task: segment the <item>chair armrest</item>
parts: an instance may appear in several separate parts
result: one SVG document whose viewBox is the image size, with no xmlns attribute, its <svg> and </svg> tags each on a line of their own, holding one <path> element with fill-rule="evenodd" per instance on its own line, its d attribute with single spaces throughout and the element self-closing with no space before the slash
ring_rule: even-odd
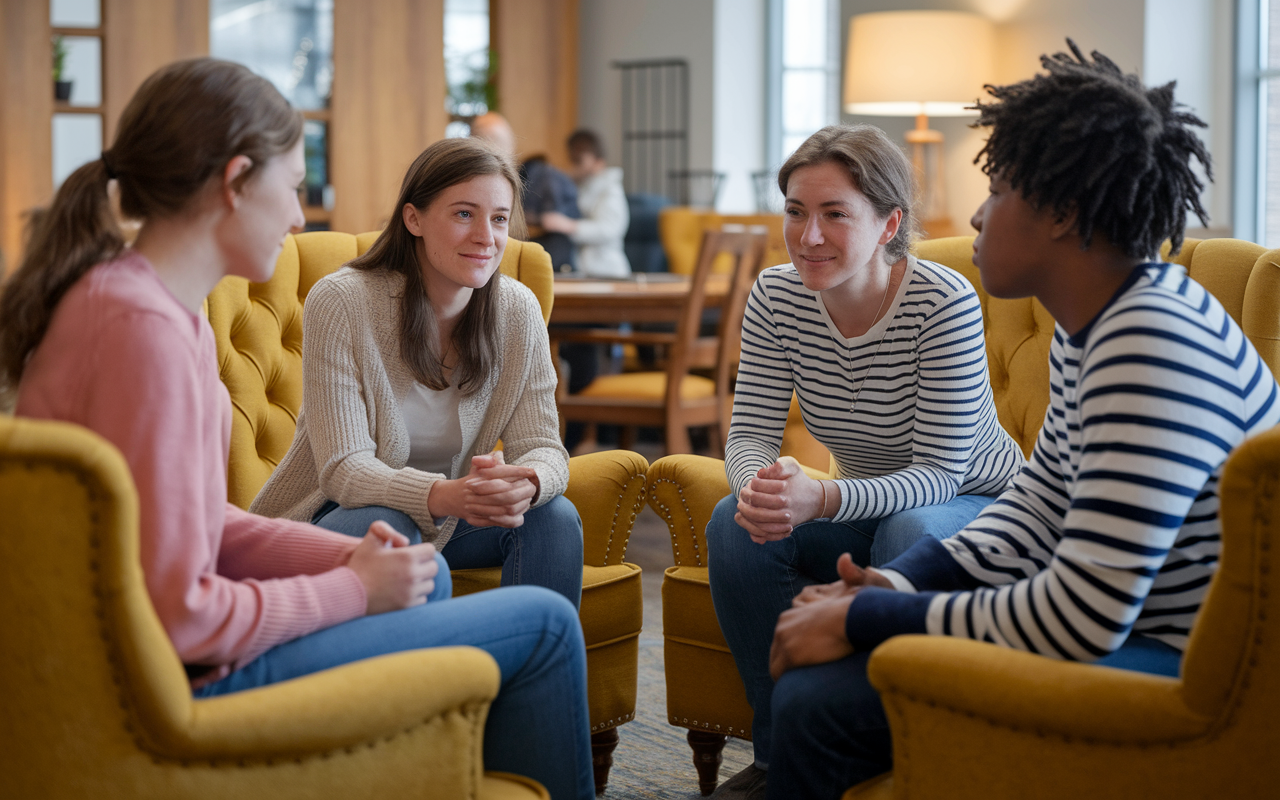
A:
<svg viewBox="0 0 1280 800">
<path fill-rule="evenodd" d="M 469 647 L 449 647 L 407 651 L 357 662 L 266 687 L 193 702 L 189 727 L 153 743 L 167 756 L 186 759 L 219 759 L 295 757 L 371 744 L 422 725 L 470 717 L 470 724 L 448 726 L 440 735 L 451 738 L 469 730 L 479 750 L 487 708 L 499 690 L 500 674 L 496 663 L 485 651 Z"/>
<path fill-rule="evenodd" d="M 564 496 L 575 505 L 583 524 L 584 540 L 584 564 L 590 566 L 621 565 L 637 514 L 643 509 L 647 491 L 645 476 L 650 466 L 644 457 L 631 451 L 613 450 L 579 456 L 569 459 L 570 479 Z"/>
<path fill-rule="evenodd" d="M 677 566 L 707 567 L 705 531 L 716 504 L 731 493 L 723 461 L 701 456 L 682 454 L 664 457 L 653 464 L 648 470 L 649 504 L 666 523 L 671 533 L 674 560 Z"/>
<path fill-rule="evenodd" d="M 677 338 L 675 333 L 642 331 L 628 332 L 606 329 L 584 330 L 573 330 L 551 329 L 548 336 L 554 342 L 579 342 L 609 344 L 660 345 L 675 345 Z"/>
<path fill-rule="evenodd" d="M 871 682 L 880 692 L 893 725 L 898 727 L 908 715 L 917 720 L 933 717 L 937 721 L 954 714 L 976 717 L 999 727 L 1022 730 L 1035 735 L 1051 734 L 1092 741 L 1131 745 L 1169 742 L 1205 734 L 1212 721 L 1189 710 L 1181 698 L 1181 682 L 1176 679 L 1081 663 L 1058 660 L 975 641 L 942 636 L 896 636 L 875 649 L 867 668 Z"/>
</svg>

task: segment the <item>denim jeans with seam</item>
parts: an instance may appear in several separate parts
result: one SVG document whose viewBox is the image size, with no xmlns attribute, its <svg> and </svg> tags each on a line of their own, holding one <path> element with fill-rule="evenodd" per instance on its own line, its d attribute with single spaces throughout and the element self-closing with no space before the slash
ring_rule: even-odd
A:
<svg viewBox="0 0 1280 800">
<path fill-rule="evenodd" d="M 546 587 L 561 594 L 577 608 L 582 600 L 583 536 L 580 518 L 572 502 L 561 495 L 524 513 L 524 525 L 518 528 L 476 527 L 460 519 L 452 536 L 441 552 L 454 570 L 502 566 L 501 586 L 530 585 Z M 421 533 L 411 518 L 402 511 L 379 506 L 344 508 L 329 500 L 313 516 L 312 522 L 320 527 L 353 536 L 363 536 L 374 520 L 384 520 L 415 543 L 421 542 Z"/>
<path fill-rule="evenodd" d="M 927 535 L 941 540 L 957 533 L 995 498 L 981 495 L 959 495 L 948 503 L 911 509 L 879 519 L 839 522 L 816 520 L 796 526 L 790 537 L 757 545 L 734 519 L 738 499 L 732 494 L 718 503 L 706 530 L 710 586 L 717 619 L 734 658 L 753 711 L 752 737 L 756 766 L 769 769 L 772 734 L 771 696 L 774 684 L 768 669 L 768 658 L 777 618 L 807 585 L 837 580 L 836 560 L 847 551 L 858 566 L 879 566 L 893 559 Z"/>
</svg>

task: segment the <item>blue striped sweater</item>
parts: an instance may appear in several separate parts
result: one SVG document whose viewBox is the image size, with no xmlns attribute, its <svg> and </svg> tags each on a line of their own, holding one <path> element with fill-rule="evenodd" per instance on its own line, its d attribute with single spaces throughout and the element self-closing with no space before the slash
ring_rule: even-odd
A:
<svg viewBox="0 0 1280 800">
<path fill-rule="evenodd" d="M 1051 403 L 1032 458 L 1004 494 L 952 540 L 921 542 L 887 566 L 886 573 L 903 592 L 865 589 L 850 606 L 845 628 L 856 647 L 870 647 L 892 634 L 914 632 L 967 637 L 1064 659 L 1091 661 L 1120 648 L 1132 629 L 1182 650 L 1219 559 L 1218 484 L 1226 457 L 1241 441 L 1280 422 L 1276 382 L 1265 363 L 1218 301 L 1175 264 L 1149 264 L 1137 269 L 1111 302 L 1085 329 L 1070 338 L 1058 327 L 1051 349 Z"/>
<path fill-rule="evenodd" d="M 761 273 L 749 298 L 743 324 L 742 351 L 730 431 L 726 446 L 726 471 L 736 495 L 757 472 L 777 459 L 794 387 L 807 429 L 835 456 L 841 504 L 836 521 L 880 518 L 906 509 L 948 502 L 958 494 L 989 494 L 1001 491 L 1024 462 L 1020 449 L 999 424 L 988 379 L 980 302 L 972 286 L 960 275 L 944 266 L 910 258 L 907 272 L 886 315 L 865 334 L 848 340 L 835 328 L 818 294 L 804 287 L 793 265 L 776 266 Z"/>
</svg>

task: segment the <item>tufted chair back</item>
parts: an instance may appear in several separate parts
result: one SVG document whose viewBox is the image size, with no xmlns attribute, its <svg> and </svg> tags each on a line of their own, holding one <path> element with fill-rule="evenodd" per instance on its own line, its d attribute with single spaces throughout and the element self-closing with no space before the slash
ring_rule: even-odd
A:
<svg viewBox="0 0 1280 800">
<path fill-rule="evenodd" d="M 302 397 L 302 308 L 307 295 L 317 281 L 368 250 L 380 233 L 370 232 L 357 235 L 333 232 L 312 232 L 288 236 L 271 280 L 255 285 L 241 278 L 226 277 L 207 298 L 206 309 L 218 346 L 220 375 L 231 396 L 233 410 L 228 489 L 229 501 L 246 510 L 292 443 Z M 549 319 L 553 298 L 552 271 L 549 257 L 538 244 L 509 240 L 499 269 L 529 287 L 539 299 L 545 319 Z"/>
</svg>

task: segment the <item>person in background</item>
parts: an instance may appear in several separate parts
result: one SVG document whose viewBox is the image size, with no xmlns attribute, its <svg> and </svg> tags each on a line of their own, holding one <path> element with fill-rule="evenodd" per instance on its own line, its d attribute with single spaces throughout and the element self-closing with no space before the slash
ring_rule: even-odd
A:
<svg viewBox="0 0 1280 800">
<path fill-rule="evenodd" d="M 879 643 L 900 633 L 955 636 L 1061 659 L 1174 677 L 1222 551 L 1218 485 L 1231 450 L 1280 421 L 1277 384 L 1267 365 L 1221 303 L 1180 266 L 1158 260 L 1164 240 L 1178 253 L 1189 210 L 1207 224 L 1192 157 L 1209 169 L 1208 151 L 1191 127 L 1205 124 L 1174 101 L 1173 84 L 1149 89 L 1097 51 L 1089 59 L 1068 39 L 1071 52 L 1041 57 L 1047 73 L 1009 86 L 989 87 L 995 102 L 981 103 L 977 126 L 990 131 L 981 154 L 991 193 L 974 215 L 974 261 L 992 298 L 1036 297 L 1057 321 L 1049 354 L 1050 403 L 1032 458 L 995 502 L 967 527 L 945 542 L 927 538 L 879 569 L 860 569 L 840 555 L 836 582 L 805 589 L 778 621 L 771 655 L 773 748 L 768 797 L 839 798 L 849 787 L 892 768 L 891 735 L 883 704 L 867 676 L 868 657 Z"/>
<path fill-rule="evenodd" d="M 519 171 L 523 187 L 521 201 L 527 225 L 531 226 L 530 240 L 543 246 L 551 257 L 553 269 L 557 272 L 573 272 L 577 270 L 577 250 L 569 236 L 562 232 L 546 229 L 541 219 L 548 213 L 571 219 L 579 218 L 578 190 L 573 180 L 562 171 L 549 163 L 543 155 L 531 155 L 519 164 Z M 518 155 L 516 137 L 510 123 L 498 112 L 488 112 L 473 120 L 471 126 L 472 136 L 488 142 L 501 152 L 514 158 Z"/>
<path fill-rule="evenodd" d="M 583 217 L 578 220 L 554 211 L 543 212 L 541 219 L 543 230 L 568 236 L 575 246 L 578 271 L 590 278 L 626 278 L 632 273 L 622 245 L 629 223 L 629 210 L 622 180 L 622 169 L 607 166 L 602 141 L 594 131 L 579 129 L 569 136 L 566 144 L 572 165 L 572 175 L 578 187 L 578 205 Z M 569 368 L 568 390 L 571 395 L 581 392 L 598 376 L 602 346 L 588 343 L 564 343 L 558 352 Z M 573 450 L 587 450 L 596 448 L 595 439 L 586 436 L 587 427 L 578 421 L 566 424 L 566 446 Z"/>
<path fill-rule="evenodd" d="M 0 392 L 17 387 L 17 415 L 75 423 L 90 429 L 120 450 L 138 491 L 139 562 L 151 602 L 199 698 L 243 691 L 379 655 L 418 648 L 466 645 L 482 648 L 498 662 L 502 680 L 484 732 L 484 765 L 536 778 L 559 800 L 594 798 L 586 691 L 586 662 L 580 623 L 572 603 L 542 587 L 511 587 L 450 600 L 449 569 L 431 544 L 414 544 L 380 520 L 367 525 L 358 539 L 307 524 L 248 513 L 227 502 L 227 470 L 232 408 L 219 374 L 213 331 L 199 308 L 224 275 L 269 281 L 288 233 L 305 223 L 297 194 L 304 175 L 302 116 L 270 83 L 239 64 L 205 58 L 169 64 L 146 79 L 122 112 L 112 147 L 68 176 L 33 233 L 19 268 L 0 291 Z M 126 245 L 108 199 L 111 186 L 118 186 L 122 212 L 143 224 L 132 247 Z M 439 678 L 422 675 L 424 687 Z"/>
<path fill-rule="evenodd" d="M 544 230 L 567 234 L 577 247 L 578 270 L 589 277 L 624 278 L 632 273 L 622 245 L 629 223 L 629 212 L 621 168 L 608 166 L 600 137 L 592 130 L 578 129 L 567 139 L 567 146 L 572 165 L 572 175 L 578 187 L 578 205 L 582 218 L 577 219 L 552 211 L 541 214 L 541 223 Z"/>
</svg>

